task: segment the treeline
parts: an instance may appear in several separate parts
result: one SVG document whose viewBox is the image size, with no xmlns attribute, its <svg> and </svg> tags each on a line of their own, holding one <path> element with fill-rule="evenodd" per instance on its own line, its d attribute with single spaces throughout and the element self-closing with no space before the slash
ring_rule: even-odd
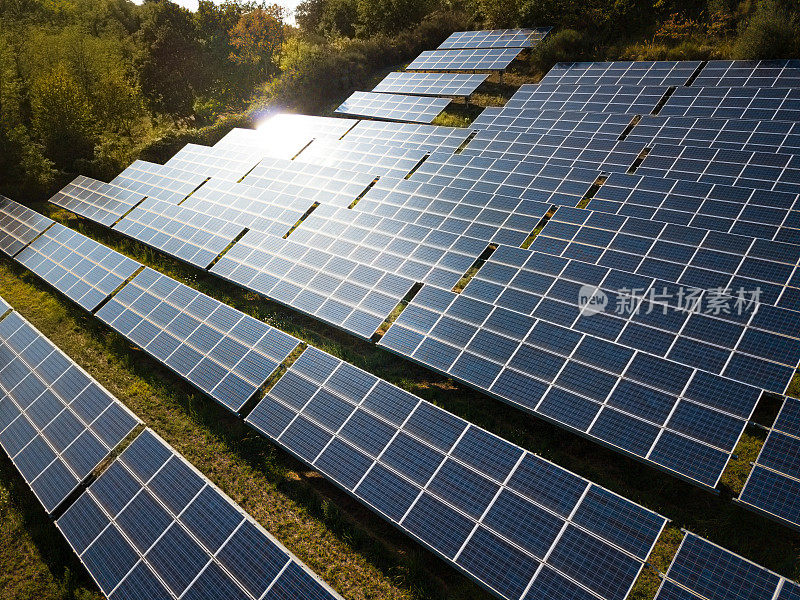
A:
<svg viewBox="0 0 800 600">
<path fill-rule="evenodd" d="M 530 74 L 543 71 L 559 60 L 757 58 L 800 57 L 800 9 L 796 0 L 304 0 L 295 12 L 296 26 L 288 26 L 283 9 L 269 2 L 200 0 L 198 12 L 192 13 L 167 0 L 146 0 L 140 7 L 129 0 L 0 0 L 0 164 L 0 192 L 22 199 L 41 198 L 78 173 L 107 180 L 137 157 L 163 161 L 188 141 L 213 143 L 233 126 L 248 126 L 276 109 L 327 113 L 352 89 L 366 88 L 379 72 L 404 64 L 423 50 L 435 48 L 450 32 L 461 29 L 554 26 L 557 31 L 531 56 Z"/>
</svg>

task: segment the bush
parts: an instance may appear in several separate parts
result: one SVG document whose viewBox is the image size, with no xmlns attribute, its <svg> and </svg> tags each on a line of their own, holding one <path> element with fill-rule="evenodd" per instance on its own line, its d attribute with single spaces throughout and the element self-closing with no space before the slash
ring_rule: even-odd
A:
<svg viewBox="0 0 800 600">
<path fill-rule="evenodd" d="M 791 58 L 800 56 L 800 25 L 795 17 L 773 1 L 769 1 L 761 3 L 756 11 L 739 35 L 733 47 L 734 58 L 747 60 L 764 59 Z"/>
<path fill-rule="evenodd" d="M 531 54 L 531 66 L 534 71 L 547 72 L 558 62 L 570 62 L 588 59 L 591 48 L 583 35 L 573 29 L 565 29 L 547 37 Z"/>
</svg>

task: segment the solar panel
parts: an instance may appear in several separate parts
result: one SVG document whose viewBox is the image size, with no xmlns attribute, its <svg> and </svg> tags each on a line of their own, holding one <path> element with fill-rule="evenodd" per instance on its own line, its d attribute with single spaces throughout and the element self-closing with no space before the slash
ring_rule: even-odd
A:
<svg viewBox="0 0 800 600">
<path fill-rule="evenodd" d="M 509 29 L 454 32 L 437 48 L 441 50 L 448 49 L 477 48 L 531 48 L 538 44 L 549 33 L 552 27 L 531 29 Z"/>
<path fill-rule="evenodd" d="M 773 427 L 768 436 L 751 473 L 739 497 L 740 502 L 794 527 L 800 527 L 800 505 L 798 501 L 800 485 L 800 400 L 787 396 Z"/>
<path fill-rule="evenodd" d="M 621 498 L 322 351 L 309 347 L 246 419 L 249 424 L 330 479 L 451 564 L 503 598 L 527 598 L 528 590 L 548 584 L 556 595 L 583 585 L 601 598 L 624 599 L 666 522 L 663 518 Z M 613 580 L 601 575 L 613 571 Z M 591 554 L 591 567 L 584 559 Z"/>
<path fill-rule="evenodd" d="M 664 86 L 683 86 L 701 65 L 702 61 L 613 61 L 611 62 L 574 62 L 558 63 L 542 78 L 541 83 L 550 84 L 558 83 L 586 85 L 626 85 L 643 86 L 647 85 Z"/>
<path fill-rule="evenodd" d="M 193 144 L 187 144 L 164 164 L 165 166 L 209 177 L 231 181 L 239 181 L 255 167 L 263 157 L 263 152 L 256 150 L 239 151 L 224 147 L 209 147 Z"/>
<path fill-rule="evenodd" d="M 480 85 L 486 81 L 489 75 L 481 74 L 435 73 L 424 73 L 392 72 L 371 90 L 380 93 L 408 94 L 426 96 L 443 96 L 470 97 Z"/>
<path fill-rule="evenodd" d="M 59 224 L 55 224 L 37 239 L 17 255 L 16 259 L 22 264 L 86 310 L 92 311 L 140 268 L 141 264 L 82 235 Z"/>
<path fill-rule="evenodd" d="M 652 148 L 641 164 L 636 170 L 636 174 L 708 183 L 717 183 L 731 186 L 770 190 L 795 194 L 800 193 L 800 155 L 795 155 L 692 147 L 657 143 Z"/>
<path fill-rule="evenodd" d="M 17 313 L 10 313 L 0 323 L 0 444 L 48 513 L 54 512 L 111 452 L 140 422 L 133 414 L 52 343 Z"/>
<path fill-rule="evenodd" d="M 449 98 L 437 98 L 356 91 L 336 109 L 335 113 L 357 116 L 363 116 L 380 119 L 411 122 L 430 123 L 451 103 Z"/>
<path fill-rule="evenodd" d="M 800 61 L 796 60 L 729 61 L 723 60 L 713 60 L 708 62 L 692 84 L 693 87 L 726 87 L 731 86 L 754 87 L 800 87 Z"/>
<path fill-rule="evenodd" d="M 299 343 L 297 339 L 150 269 L 146 269 L 140 273 L 95 314 L 99 319 L 227 408 L 237 412 Z"/>
<path fill-rule="evenodd" d="M 522 48 L 484 48 L 478 49 L 440 50 L 424 51 L 405 68 L 409 71 L 505 71 L 521 52 Z"/>
<path fill-rule="evenodd" d="M 594 112 L 626 114 L 646 114 L 652 112 L 662 99 L 668 90 L 668 86 L 648 85 L 644 86 L 632 85 L 592 85 L 548 83 L 522 85 L 503 107 L 503 113 L 514 115 L 514 110 L 548 110 Z"/>
<path fill-rule="evenodd" d="M 586 137 L 618 140 L 630 125 L 632 118 L 630 114 L 614 113 L 527 109 L 507 109 L 503 107 L 487 107 L 471 124 L 472 129 L 493 130 L 543 135 L 549 133 L 580 134 Z M 640 141 L 650 141 L 649 137 Z"/>
<path fill-rule="evenodd" d="M 694 117 L 678 117 L 645 115 L 630 132 L 626 139 L 650 142 L 656 141 L 670 144 L 772 153 L 800 155 L 800 123 L 785 121 L 766 121 Z"/>
<path fill-rule="evenodd" d="M 110 227 L 118 220 L 145 198 L 144 194 L 115 185 L 106 183 L 82 176 L 79 176 L 51 198 L 50 202 L 74 213 Z"/>
<path fill-rule="evenodd" d="M 259 123 L 257 129 L 248 129 L 234 128 L 213 146 L 220 149 L 227 148 L 234 150 L 263 152 L 265 156 L 291 158 L 303 148 L 298 146 L 304 139 L 306 144 L 313 139 L 338 139 L 345 135 L 355 124 L 354 120 L 287 113 L 278 113 Z"/>
<path fill-rule="evenodd" d="M 610 175 L 587 205 L 589 209 L 695 227 L 793 243 L 798 239 L 798 228 L 800 224 L 800 205 L 796 194 L 746 188 L 637 175 L 615 173 Z"/>
<path fill-rule="evenodd" d="M 398 147 L 425 150 L 429 152 L 437 150 L 454 152 L 466 142 L 471 133 L 469 129 L 457 127 L 445 127 L 420 124 L 364 120 L 357 123 L 346 135 L 343 139 L 350 141 L 358 141 L 392 145 Z"/>
<path fill-rule="evenodd" d="M 404 177 L 414 170 L 419 163 L 426 158 L 427 154 L 426 150 L 404 148 L 391 145 L 346 139 L 341 141 L 319 140 L 313 142 L 296 157 L 295 162 L 310 163 L 368 173 L 377 176 Z"/>
<path fill-rule="evenodd" d="M 178 206 L 153 198 L 148 198 L 115 225 L 114 229 L 125 235 L 172 255 L 188 263 L 203 269 L 207 267 L 244 231 L 243 227 L 228 222 L 220 218 L 204 214 L 182 206 Z"/>
<path fill-rule="evenodd" d="M 0 194 L 0 251 L 12 257 L 55 222 L 54 221 Z"/>
<path fill-rule="evenodd" d="M 459 295 L 424 286 L 380 341 L 381 345 L 509 403 L 705 485 L 714 487 L 761 393 L 758 389 L 616 342 L 622 327 L 608 314 L 583 314 L 577 301 L 581 286 L 576 277 L 595 286 L 615 280 L 611 288 L 635 287 L 642 278 L 501 245 Z M 646 314 L 631 328 L 669 320 L 656 310 Z"/>
<path fill-rule="evenodd" d="M 155 197 L 170 203 L 177 204 L 182 201 L 206 180 L 204 176 L 149 162 L 137 160 L 111 181 L 112 185 L 120 186 L 141 194 L 142 196 Z"/>
<path fill-rule="evenodd" d="M 678 87 L 660 110 L 658 115 L 669 116 L 698 117 L 713 117 L 717 118 L 786 121 L 800 121 L 800 107 L 798 103 L 800 96 L 800 89 L 789 87 L 763 88 L 755 87 L 692 87 Z"/>
<path fill-rule="evenodd" d="M 656 600 L 691 600 L 695 599 L 716 600 L 788 600 L 800 591 L 800 586 L 769 571 L 692 533 L 687 533 L 681 544 L 679 549 L 656 596 Z"/>
<path fill-rule="evenodd" d="M 0 298 L 0 317 L 4 316 L 4 315 L 7 311 L 11 310 L 11 306 L 1 297 Z"/>
<path fill-rule="evenodd" d="M 102 591 L 111 600 L 198 598 L 223 598 L 230 600 L 269 598 L 307 598 L 311 600 L 342 600 L 339 596 L 228 497 L 148 428 L 130 445 L 57 521 L 57 525 Z"/>
</svg>

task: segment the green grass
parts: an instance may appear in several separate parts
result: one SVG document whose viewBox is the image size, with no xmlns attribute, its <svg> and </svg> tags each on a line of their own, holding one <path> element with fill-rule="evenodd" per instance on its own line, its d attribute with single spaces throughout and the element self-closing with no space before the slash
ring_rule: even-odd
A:
<svg viewBox="0 0 800 600">
<path fill-rule="evenodd" d="M 489 598 L 481 590 L 308 469 L 279 450 L 169 372 L 20 267 L 5 259 L 0 260 L 0 294 L 264 525 L 288 547 L 347 598 Z M 673 520 L 672 528 L 685 527 L 789 577 L 798 577 L 799 535 L 712 494 L 534 418 L 380 349 L 153 251 L 140 244 L 58 209 L 50 215 L 67 225 L 193 287 L 381 377 Z M 650 599 L 658 583 L 645 571 L 634 589 L 633 599 Z M 48 571 L 59 574 L 59 586 L 67 585 L 63 572 L 72 558 L 68 552 Z M 25 487 L 11 469 L 1 474 L 0 485 Z M 660 542 L 656 553 L 668 553 L 670 543 Z M 15 520 L 3 517 L 3 531 L 10 530 Z M 20 561 L 14 548 L 3 563 Z M 28 569 L 43 569 L 43 561 L 36 559 Z M 26 597 L 24 591 L 9 591 L 10 597 Z M 41 598 L 60 598 L 56 593 L 42 593 Z"/>
</svg>

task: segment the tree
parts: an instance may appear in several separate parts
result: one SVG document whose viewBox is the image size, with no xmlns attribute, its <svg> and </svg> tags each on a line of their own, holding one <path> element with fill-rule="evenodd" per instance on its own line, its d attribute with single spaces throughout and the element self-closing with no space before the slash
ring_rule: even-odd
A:
<svg viewBox="0 0 800 600">
<path fill-rule="evenodd" d="M 97 135 L 88 97 L 64 64 L 59 64 L 51 71 L 35 80 L 31 90 L 31 109 L 33 130 L 44 146 L 46 155 L 60 168 L 70 168 L 75 160 L 92 156 Z"/>
<path fill-rule="evenodd" d="M 282 44 L 284 39 L 283 11 L 278 5 L 273 5 L 267 8 L 260 8 L 244 13 L 230 32 L 231 45 L 234 49 L 230 57 L 238 64 L 247 67 L 250 72 L 251 83 L 255 83 L 258 79 L 265 80 L 276 74 L 278 70 L 278 61 Z"/>
<path fill-rule="evenodd" d="M 357 32 L 360 37 L 369 37 L 377 32 L 389 35 L 395 34 L 402 30 L 418 24 L 425 16 L 431 12 L 435 4 L 434 0 L 358 0 L 357 8 L 358 14 L 358 21 Z"/>
<path fill-rule="evenodd" d="M 202 55 L 196 26 L 190 11 L 168 1 L 146 2 L 143 8 L 144 16 L 137 38 L 141 50 L 137 60 L 142 90 L 154 109 L 180 116 L 187 116 L 191 114 L 196 91 L 202 89 L 208 82 L 202 64 Z"/>
</svg>

